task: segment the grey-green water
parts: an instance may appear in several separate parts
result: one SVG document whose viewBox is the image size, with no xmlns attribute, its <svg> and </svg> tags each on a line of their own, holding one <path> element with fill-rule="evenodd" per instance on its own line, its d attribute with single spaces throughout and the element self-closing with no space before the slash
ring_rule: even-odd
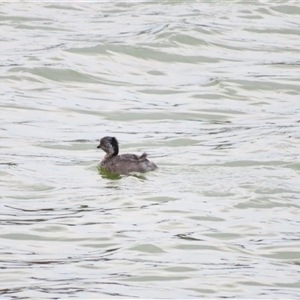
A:
<svg viewBox="0 0 300 300">
<path fill-rule="evenodd" d="M 300 293 L 300 221 L 299 146 L 300 138 L 300 74 L 300 7 L 297 1 L 193 1 L 123 2 L 112 1 L 99 3 L 69 2 L 1 3 L 0 91 L 1 95 L 0 134 L 0 203 L 1 211 L 0 234 L 0 298 L 26 299 L 85 298 L 160 298 L 166 299 L 211 297 L 256 298 L 298 298 Z M 147 153 L 159 167 L 157 171 L 137 176 L 108 177 L 98 173 L 97 164 L 104 154 L 96 148 L 99 137 L 112 134 L 120 140 L 122 152 Z"/>
</svg>

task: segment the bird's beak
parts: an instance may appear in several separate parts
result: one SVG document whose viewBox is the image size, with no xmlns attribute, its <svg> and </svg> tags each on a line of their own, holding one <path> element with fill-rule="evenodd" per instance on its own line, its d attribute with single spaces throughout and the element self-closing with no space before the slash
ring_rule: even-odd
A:
<svg viewBox="0 0 300 300">
<path fill-rule="evenodd" d="M 97 148 L 101 148 L 100 145 L 100 143 L 97 147 Z"/>
</svg>

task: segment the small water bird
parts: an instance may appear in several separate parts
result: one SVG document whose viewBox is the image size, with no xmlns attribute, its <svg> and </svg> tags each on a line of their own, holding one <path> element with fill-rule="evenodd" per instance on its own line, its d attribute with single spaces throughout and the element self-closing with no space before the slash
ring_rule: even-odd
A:
<svg viewBox="0 0 300 300">
<path fill-rule="evenodd" d="M 100 139 L 100 144 L 96 147 L 102 149 L 106 154 L 100 163 L 100 167 L 105 170 L 113 174 L 126 174 L 132 172 L 145 172 L 154 170 L 158 167 L 155 164 L 147 159 L 147 154 L 145 153 L 139 156 L 134 154 L 123 154 L 119 155 L 119 143 L 115 137 L 106 136 Z"/>
</svg>

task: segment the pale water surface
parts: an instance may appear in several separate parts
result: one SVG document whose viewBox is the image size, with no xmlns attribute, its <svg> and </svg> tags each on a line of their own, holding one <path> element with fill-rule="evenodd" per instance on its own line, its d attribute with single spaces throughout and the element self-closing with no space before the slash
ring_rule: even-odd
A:
<svg viewBox="0 0 300 300">
<path fill-rule="evenodd" d="M 2 299 L 107 298 L 281 298 L 299 298 L 300 292 L 300 158 L 300 6 L 298 1 L 254 1 L 213 1 L 109 2 L 89 3 L 79 2 L 1 3 L 0 18 L 1 31 L 0 82 L 1 104 L 0 125 L 0 196 L 1 217 L 0 230 L 0 293 Z M 104 153 L 96 148 L 99 138 L 106 135 L 118 137 L 123 152 L 148 152 L 149 156 L 159 167 L 157 171 L 137 176 L 108 177 L 98 172 L 97 165 Z"/>
</svg>

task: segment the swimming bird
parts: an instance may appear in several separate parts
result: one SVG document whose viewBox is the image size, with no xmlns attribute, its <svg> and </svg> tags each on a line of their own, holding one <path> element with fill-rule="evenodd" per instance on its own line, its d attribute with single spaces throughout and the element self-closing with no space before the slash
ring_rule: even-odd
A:
<svg viewBox="0 0 300 300">
<path fill-rule="evenodd" d="M 116 138 L 110 136 L 106 136 L 100 139 L 100 144 L 96 147 L 102 149 L 106 154 L 100 163 L 100 167 L 106 171 L 115 174 L 126 174 L 132 172 L 145 172 L 154 170 L 158 167 L 155 164 L 147 159 L 147 154 L 145 153 L 139 156 L 134 154 L 123 154 L 119 155 L 119 144 Z"/>
</svg>

